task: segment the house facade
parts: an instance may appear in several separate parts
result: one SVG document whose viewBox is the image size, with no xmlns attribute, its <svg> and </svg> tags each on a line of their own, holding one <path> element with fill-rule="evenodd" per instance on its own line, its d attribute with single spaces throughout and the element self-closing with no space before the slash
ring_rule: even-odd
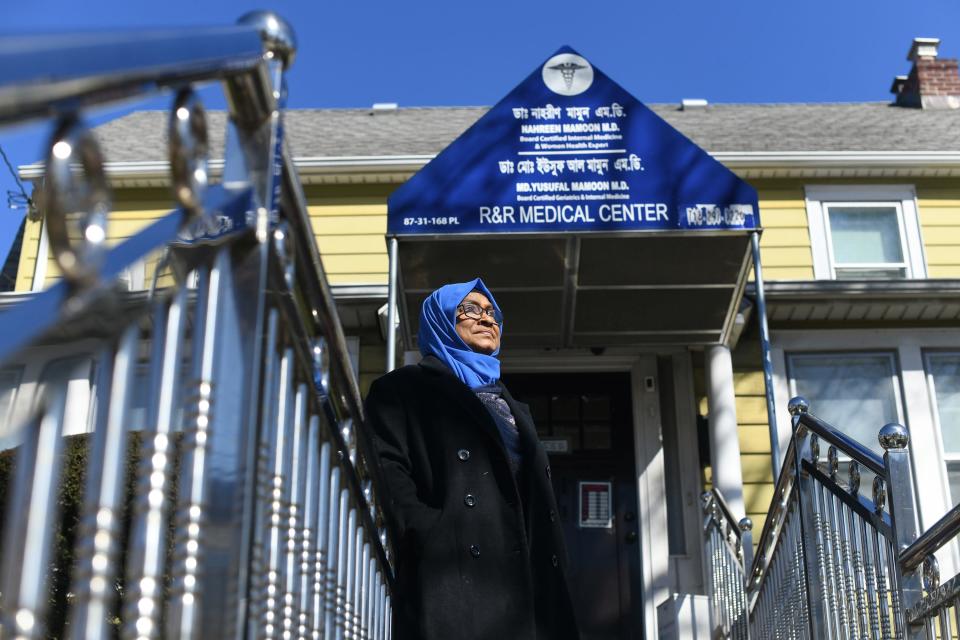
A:
<svg viewBox="0 0 960 640">
<path fill-rule="evenodd" d="M 653 112 L 757 189 L 762 227 L 760 252 L 770 343 L 768 355 L 761 348 L 757 282 L 747 255 L 741 252 L 721 301 L 711 302 L 709 288 L 684 290 L 674 279 L 685 267 L 702 275 L 720 242 L 651 235 L 642 246 L 584 244 L 578 251 L 580 285 L 592 277 L 586 267 L 645 271 L 644 285 L 597 287 L 591 302 L 602 317 L 575 316 L 577 322 L 621 323 L 621 319 L 647 317 L 678 329 L 642 339 L 596 338 L 553 343 L 504 335 L 503 372 L 514 394 L 529 403 L 551 455 L 582 621 L 596 637 L 653 637 L 670 623 L 674 594 L 703 594 L 700 494 L 708 485 L 721 488 L 736 516 L 749 516 L 758 538 L 771 500 L 781 452 L 791 436 L 787 399 L 803 394 L 815 413 L 878 452 L 876 433 L 884 423 L 899 422 L 909 429 L 922 528 L 931 525 L 960 499 L 960 81 L 956 61 L 940 58 L 935 40 L 916 39 L 908 55 L 910 74 L 894 80 L 892 102 L 797 104 L 704 104 L 701 100 L 651 106 Z M 286 136 L 305 187 L 313 228 L 363 391 L 387 368 L 388 301 L 387 198 L 488 111 L 484 108 L 408 108 L 377 104 L 372 109 L 292 110 L 285 114 Z M 169 192 L 163 112 L 130 113 L 97 129 L 114 195 L 109 231 L 113 243 L 129 237 L 168 210 Z M 402 304 L 411 309 L 432 285 L 429 260 L 446 260 L 452 273 L 474 273 L 505 292 L 500 306 L 531 327 L 548 323 L 547 288 L 511 295 L 510 286 L 560 256 L 519 245 L 500 256 L 480 239 L 455 256 L 444 255 L 442 246 L 416 247 L 405 255 Z M 11 421 L 25 416 L 33 389 L 50 367 L 90 363 L 70 386 L 68 432 L 87 431 L 95 357 L 88 345 L 65 338 L 26 352 L 23 361 L 0 372 L 0 408 Z M 42 290 L 59 277 L 39 219 L 26 223 L 13 297 Z M 158 255 L 125 274 L 124 286 L 139 292 L 172 278 Z M 721 312 L 723 328 L 716 338 L 688 337 L 680 330 L 691 318 Z M 417 360 L 408 311 L 401 316 L 399 364 Z M 211 133 L 226 130 L 226 114 L 208 113 Z M 40 182 L 42 165 L 20 167 L 22 178 Z M 772 364 L 772 388 L 765 388 L 764 357 Z M 211 158 L 222 158 L 223 139 L 214 137 Z M 625 294 L 650 289 L 649 298 Z"/>
</svg>

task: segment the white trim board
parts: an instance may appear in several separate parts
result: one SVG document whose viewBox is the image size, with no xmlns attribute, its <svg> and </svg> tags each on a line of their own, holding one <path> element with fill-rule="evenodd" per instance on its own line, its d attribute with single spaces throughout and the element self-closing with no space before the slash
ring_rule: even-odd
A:
<svg viewBox="0 0 960 640">
<path fill-rule="evenodd" d="M 655 381 L 658 373 L 656 355 L 645 355 L 637 359 L 631 371 L 632 393 L 634 420 L 635 463 L 638 474 L 639 527 L 640 531 L 638 549 L 641 555 L 644 636 L 648 638 L 658 637 L 657 605 L 669 598 L 669 552 L 667 531 L 668 527 L 664 458 L 661 433 L 662 425 L 658 390 L 659 382 L 650 390 L 644 388 L 643 380 L 652 376 Z"/>
<path fill-rule="evenodd" d="M 40 235 L 34 271 L 30 289 L 31 291 L 36 292 L 43 291 L 48 264 L 49 247 L 49 243 L 47 235 L 46 220 L 41 220 L 40 229 Z"/>
</svg>

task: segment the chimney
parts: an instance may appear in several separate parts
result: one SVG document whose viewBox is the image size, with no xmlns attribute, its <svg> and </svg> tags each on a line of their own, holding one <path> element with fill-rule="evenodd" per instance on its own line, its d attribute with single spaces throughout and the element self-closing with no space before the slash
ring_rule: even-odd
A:
<svg viewBox="0 0 960 640">
<path fill-rule="evenodd" d="M 938 50 L 940 42 L 939 38 L 915 38 L 906 58 L 914 64 L 908 76 L 896 76 L 890 90 L 896 95 L 895 102 L 898 106 L 928 109 L 960 109 L 960 77 L 957 59 L 938 59 Z"/>
</svg>

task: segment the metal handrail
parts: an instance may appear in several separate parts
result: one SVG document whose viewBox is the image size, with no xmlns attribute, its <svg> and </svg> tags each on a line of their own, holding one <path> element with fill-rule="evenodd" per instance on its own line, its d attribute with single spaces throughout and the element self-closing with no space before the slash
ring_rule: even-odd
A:
<svg viewBox="0 0 960 640">
<path fill-rule="evenodd" d="M 722 492 L 719 488 L 715 487 L 711 491 L 717 499 L 716 502 L 721 511 L 735 533 L 738 539 L 742 538 L 740 524 L 741 521 L 735 518 L 728 505 Z"/>
<path fill-rule="evenodd" d="M 789 405 L 794 430 L 758 546 L 758 555 L 751 567 L 740 612 L 741 573 L 729 565 L 740 557 L 719 544 L 718 534 L 731 543 L 728 511 L 722 509 L 722 497 L 705 493 L 704 558 L 714 633 L 728 639 L 741 631 L 733 622 L 748 615 L 750 638 L 780 637 L 800 639 L 878 637 L 916 640 L 933 637 L 950 637 L 960 625 L 960 574 L 941 583 L 936 552 L 960 537 L 960 504 L 919 536 L 917 528 L 918 509 L 908 448 L 910 437 L 905 427 L 891 422 L 877 432 L 883 458 L 812 414 L 805 399 L 795 397 Z M 874 471 L 872 501 L 860 492 L 860 467 Z M 840 455 L 850 456 L 846 483 L 837 478 Z M 829 445 L 825 459 L 821 457 L 821 444 Z"/>
<path fill-rule="evenodd" d="M 904 571 L 912 571 L 919 567 L 926 558 L 937 551 L 948 543 L 954 540 L 960 531 L 960 504 L 957 504 L 939 520 L 918 537 L 915 541 L 900 552 L 900 562 Z"/>
<path fill-rule="evenodd" d="M 704 577 L 708 587 L 711 620 L 713 627 L 726 637 L 745 640 L 749 637 L 748 607 L 746 588 L 748 581 L 742 570 L 750 563 L 747 557 L 752 550 L 749 532 L 753 525 L 746 517 L 739 522 L 735 520 L 720 491 L 714 488 L 701 495 L 702 508 L 705 518 L 703 526 L 704 544 Z"/>
<path fill-rule="evenodd" d="M 828 443 L 835 446 L 856 461 L 862 464 L 876 474 L 881 475 L 885 473 L 883 460 L 875 453 L 857 441 L 838 430 L 809 412 L 799 412 L 796 417 L 799 423 L 810 430 Z"/>
<path fill-rule="evenodd" d="M 714 619 L 714 632 L 732 638 L 740 629 L 729 622 L 739 619 L 737 594 L 744 589 L 742 616 L 749 617 L 750 637 L 821 638 L 858 637 L 901 637 L 910 614 L 918 619 L 927 610 L 918 605 L 915 575 L 901 568 L 895 542 L 899 535 L 910 538 L 910 509 L 903 503 L 913 499 L 902 483 L 907 437 L 905 428 L 890 424 L 880 430 L 880 442 L 891 458 L 883 460 L 808 411 L 810 406 L 800 397 L 790 401 L 793 431 L 752 565 L 743 562 L 745 584 L 723 565 L 730 560 L 718 554 L 716 540 L 705 536 L 706 567 L 713 582 L 707 586 L 714 609 L 720 612 L 719 622 Z M 859 467 L 875 472 L 874 503 L 859 494 Z M 849 482 L 843 485 L 836 476 L 839 455 L 850 455 Z M 884 512 L 888 484 L 890 488 L 890 515 Z M 714 498 L 708 504 L 721 514 L 721 502 Z M 825 462 L 820 456 L 820 444 L 829 445 Z M 716 535 L 705 528 L 704 536 Z M 901 520 L 898 528 L 894 515 Z"/>
<path fill-rule="evenodd" d="M 114 101 L 158 90 L 248 73 L 263 63 L 264 45 L 259 29 L 254 26 L 237 25 L 222 27 L 111 33 L 66 34 L 4 38 L 0 44 L 0 68 L 5 69 L 0 85 L 0 124 L 23 121 Z"/>
<path fill-rule="evenodd" d="M 368 430 L 364 428 L 365 422 L 364 407 L 356 378 L 357 372 L 353 372 L 345 338 L 317 245 L 314 239 L 302 186 L 288 148 L 282 149 L 284 193 L 290 208 L 284 210 L 296 248 L 295 253 L 298 271 L 301 276 L 299 283 L 314 322 L 314 330 L 323 335 L 330 357 L 332 398 L 341 405 L 347 415 L 354 416 L 358 423 L 355 432 L 358 447 L 365 460 L 376 461 L 375 449 Z M 378 495 L 386 495 L 388 489 L 379 464 L 368 464 L 366 470 L 373 484 L 373 490 Z M 398 539 L 394 517 L 386 517 L 382 525 L 387 531 L 388 544 L 395 548 Z M 390 514 L 390 503 L 378 505 L 385 513 Z M 354 478 L 358 488 L 362 488 L 358 479 Z"/>
<path fill-rule="evenodd" d="M 798 407 L 790 406 L 795 412 L 792 418 L 794 437 L 801 425 L 848 455 L 854 460 L 862 464 L 878 475 L 885 476 L 885 471 L 882 460 L 876 454 L 806 410 L 798 411 Z M 771 561 L 767 546 L 772 544 L 771 537 L 777 531 L 780 517 L 784 515 L 783 503 L 795 479 L 788 463 L 781 470 L 776 482 L 774 491 L 757 547 L 761 552 L 756 555 L 749 574 L 758 578 L 766 571 L 766 566 Z M 796 438 L 791 436 L 785 455 L 785 461 L 792 461 L 796 455 Z"/>
<path fill-rule="evenodd" d="M 347 381 L 347 387 L 337 398 L 352 415 L 364 417 L 364 406 L 351 364 L 345 338 L 317 245 L 314 241 L 304 193 L 289 148 L 282 149 L 284 192 L 289 198 L 290 209 L 285 209 L 286 219 L 291 226 L 292 237 L 296 245 L 296 256 L 299 272 L 304 280 L 300 282 L 317 329 L 323 332 L 332 356 L 331 363 L 338 378 Z"/>
<path fill-rule="evenodd" d="M 79 316 L 103 299 L 115 293 L 112 282 L 126 267 L 171 243 L 177 239 L 179 231 L 189 214 L 182 208 L 173 211 L 152 223 L 140 233 L 111 248 L 106 255 L 99 281 L 79 293 L 69 281 L 61 280 L 39 294 L 32 294 L 18 304 L 0 312 L 0 321 L 4 326 L 4 331 L 0 332 L 0 363 L 8 361 L 33 342 L 42 338 L 48 330 Z M 203 208 L 225 214 L 249 209 L 251 197 L 249 190 L 236 193 L 215 187 L 208 190 L 204 198 Z"/>
<path fill-rule="evenodd" d="M 771 559 L 770 551 L 775 543 L 771 538 L 779 528 L 779 520 L 784 511 L 780 507 L 794 480 L 793 474 L 789 473 L 789 464 L 781 466 L 781 471 L 778 477 L 757 546 L 758 552 L 754 556 L 747 575 L 752 577 L 751 582 L 759 578 L 764 574 Z M 785 461 L 793 461 L 795 454 L 795 443 L 792 437 L 785 452 Z"/>
</svg>

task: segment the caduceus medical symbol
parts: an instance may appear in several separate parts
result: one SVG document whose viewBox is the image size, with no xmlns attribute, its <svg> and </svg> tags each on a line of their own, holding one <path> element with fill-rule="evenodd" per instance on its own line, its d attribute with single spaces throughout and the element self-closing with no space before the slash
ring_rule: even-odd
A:
<svg viewBox="0 0 960 640">
<path fill-rule="evenodd" d="M 575 62 L 568 61 L 551 66 L 548 69 L 560 71 L 568 91 L 571 89 L 575 73 L 579 70 L 587 68 L 585 65 L 581 65 Z"/>
</svg>

